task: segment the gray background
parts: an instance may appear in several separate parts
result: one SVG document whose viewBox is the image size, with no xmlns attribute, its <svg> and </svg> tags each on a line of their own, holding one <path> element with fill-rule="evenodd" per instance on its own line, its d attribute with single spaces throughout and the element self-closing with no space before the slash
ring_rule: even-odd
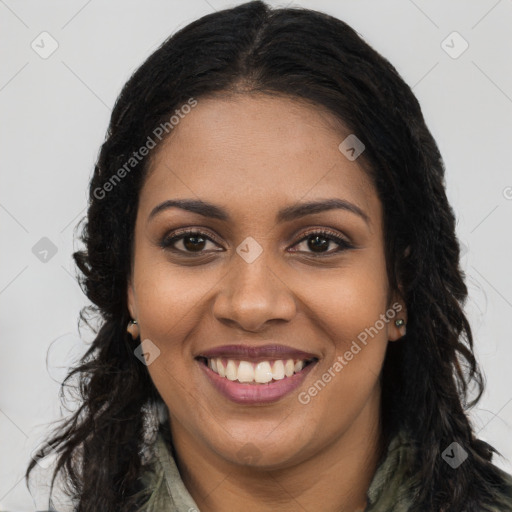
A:
<svg viewBox="0 0 512 512">
<path fill-rule="evenodd" d="M 73 229 L 85 212 L 88 181 L 108 123 L 111 108 L 123 84 L 148 55 L 172 32 L 207 13 L 241 3 L 218 0 L 162 1 L 30 1 L 0 0 L 0 42 L 3 49 L 0 82 L 0 156 L 1 160 L 0 221 L 3 248 L 0 269 L 0 310 L 2 355 L 0 363 L 0 510 L 30 511 L 45 504 L 32 501 L 22 477 L 32 450 L 44 435 L 48 423 L 60 417 L 59 385 L 70 362 L 82 353 L 85 346 L 78 336 L 77 319 L 80 308 L 88 303 L 77 285 L 71 254 L 77 247 Z M 512 0 L 446 1 L 409 0 L 379 1 L 364 0 L 328 1 L 295 1 L 299 5 L 327 12 L 349 23 L 376 49 L 394 64 L 420 101 L 428 125 L 436 139 L 446 163 L 448 194 L 458 219 L 457 230 L 464 247 L 463 263 L 471 296 L 467 308 L 474 331 L 478 356 L 486 376 L 487 391 L 472 416 L 479 437 L 493 444 L 505 456 L 495 464 L 512 473 L 512 396 L 511 357 L 512 275 L 510 271 L 512 195 L 511 151 L 512 131 Z M 51 38 L 39 35 L 46 30 L 59 46 L 51 56 L 42 59 L 40 52 L 51 50 Z M 49 238 L 56 254 L 40 252 L 47 244 Z M 268 2 L 282 7 L 288 3 Z M 466 40 L 469 46 L 460 56 Z M 449 36 L 455 31 L 463 37 Z"/>
</svg>

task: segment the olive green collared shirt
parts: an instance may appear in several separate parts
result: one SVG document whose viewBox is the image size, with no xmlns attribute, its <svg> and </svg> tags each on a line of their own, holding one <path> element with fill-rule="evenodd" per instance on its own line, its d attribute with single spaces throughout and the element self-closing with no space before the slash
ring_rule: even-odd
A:
<svg viewBox="0 0 512 512">
<path fill-rule="evenodd" d="M 364 512 L 419 512 L 414 506 L 414 494 L 413 489 L 417 482 L 406 476 L 407 468 L 411 467 L 411 458 L 414 452 L 411 444 L 404 433 L 400 432 L 390 442 L 386 453 L 378 465 L 367 492 L 367 505 Z M 143 481 L 146 488 L 152 490 L 150 499 L 140 512 L 200 512 L 199 508 L 184 485 L 174 459 L 160 431 L 155 442 L 155 462 L 153 467 L 154 471 L 148 472 L 143 476 Z M 496 508 L 492 508 L 487 512 L 512 512 L 512 476 L 502 472 L 505 488 L 496 490 Z"/>
</svg>

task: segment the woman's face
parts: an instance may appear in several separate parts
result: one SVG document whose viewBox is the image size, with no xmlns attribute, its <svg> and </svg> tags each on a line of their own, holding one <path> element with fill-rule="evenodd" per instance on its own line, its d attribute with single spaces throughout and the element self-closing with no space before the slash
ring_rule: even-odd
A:
<svg viewBox="0 0 512 512">
<path fill-rule="evenodd" d="M 348 134 L 340 134 L 329 115 L 296 100 L 258 95 L 240 95 L 225 99 L 199 99 L 197 106 L 181 119 L 164 145 L 156 150 L 149 175 L 141 191 L 135 229 L 133 269 L 128 294 L 130 313 L 137 319 L 146 353 L 149 373 L 169 410 L 174 441 L 198 447 L 206 458 L 222 458 L 225 462 L 278 468 L 297 463 L 327 448 L 369 432 L 377 432 L 380 400 L 379 378 L 388 340 L 398 339 L 401 334 L 393 321 L 405 317 L 405 305 L 389 292 L 385 262 L 381 204 L 374 188 L 357 161 L 348 159 L 338 147 Z M 179 200 L 203 205 L 199 213 L 165 203 Z M 308 203 L 339 201 L 337 208 L 303 207 Z M 200 233 L 175 238 L 183 228 Z"/>
</svg>

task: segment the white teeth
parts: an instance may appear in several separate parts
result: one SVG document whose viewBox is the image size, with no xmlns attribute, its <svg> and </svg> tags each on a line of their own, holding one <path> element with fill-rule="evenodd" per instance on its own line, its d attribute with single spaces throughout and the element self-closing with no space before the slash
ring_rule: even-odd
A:
<svg viewBox="0 0 512 512">
<path fill-rule="evenodd" d="M 285 377 L 284 366 L 283 361 L 279 360 L 277 360 L 276 362 L 275 360 L 273 367 L 272 376 L 274 380 L 281 380 Z"/>
<path fill-rule="evenodd" d="M 207 366 L 221 377 L 226 378 L 232 381 L 236 380 L 241 383 L 253 383 L 264 384 L 273 381 L 281 380 L 286 377 L 290 377 L 295 373 L 302 371 L 306 364 L 304 360 L 293 360 L 293 359 L 269 361 L 261 361 L 257 363 L 253 363 L 248 361 L 240 361 L 231 359 L 223 360 L 220 358 L 207 359 Z"/>
<path fill-rule="evenodd" d="M 221 377 L 225 377 L 226 376 L 225 369 L 223 363 L 220 359 L 216 359 L 217 372 Z"/>
<path fill-rule="evenodd" d="M 267 361 L 257 363 L 254 375 L 254 380 L 258 383 L 266 383 L 272 381 L 272 373 L 270 363 Z"/>
<path fill-rule="evenodd" d="M 254 370 L 252 364 L 246 361 L 240 361 L 238 369 L 238 382 L 252 382 L 254 379 Z"/>
<path fill-rule="evenodd" d="M 228 362 L 226 368 L 226 376 L 229 380 L 233 381 L 237 379 L 237 369 L 235 364 L 233 360 L 228 360 Z"/>
</svg>

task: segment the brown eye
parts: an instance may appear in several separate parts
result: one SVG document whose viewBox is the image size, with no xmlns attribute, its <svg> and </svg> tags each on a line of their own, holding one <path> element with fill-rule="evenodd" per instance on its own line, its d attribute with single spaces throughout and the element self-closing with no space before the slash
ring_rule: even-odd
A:
<svg viewBox="0 0 512 512">
<path fill-rule="evenodd" d="M 316 231 L 307 234 L 297 245 L 305 243 L 307 251 L 295 251 L 298 252 L 309 252 L 321 255 L 329 255 L 339 253 L 347 249 L 353 248 L 353 245 L 348 242 L 348 241 L 337 235 L 328 231 Z M 333 243 L 340 247 L 336 250 L 328 250 Z"/>
<path fill-rule="evenodd" d="M 199 251 L 203 250 L 207 240 L 200 235 L 188 235 L 183 237 L 182 238 L 184 247 L 190 251 Z"/>
<path fill-rule="evenodd" d="M 322 235 L 314 235 L 308 237 L 308 248 L 315 252 L 325 252 L 331 242 L 328 238 Z"/>
<path fill-rule="evenodd" d="M 199 231 L 184 231 L 186 232 L 181 232 L 171 237 L 165 237 L 160 243 L 161 248 L 172 250 L 177 252 L 194 254 L 195 253 L 199 254 L 203 252 L 208 242 L 214 243 L 211 238 Z"/>
</svg>

